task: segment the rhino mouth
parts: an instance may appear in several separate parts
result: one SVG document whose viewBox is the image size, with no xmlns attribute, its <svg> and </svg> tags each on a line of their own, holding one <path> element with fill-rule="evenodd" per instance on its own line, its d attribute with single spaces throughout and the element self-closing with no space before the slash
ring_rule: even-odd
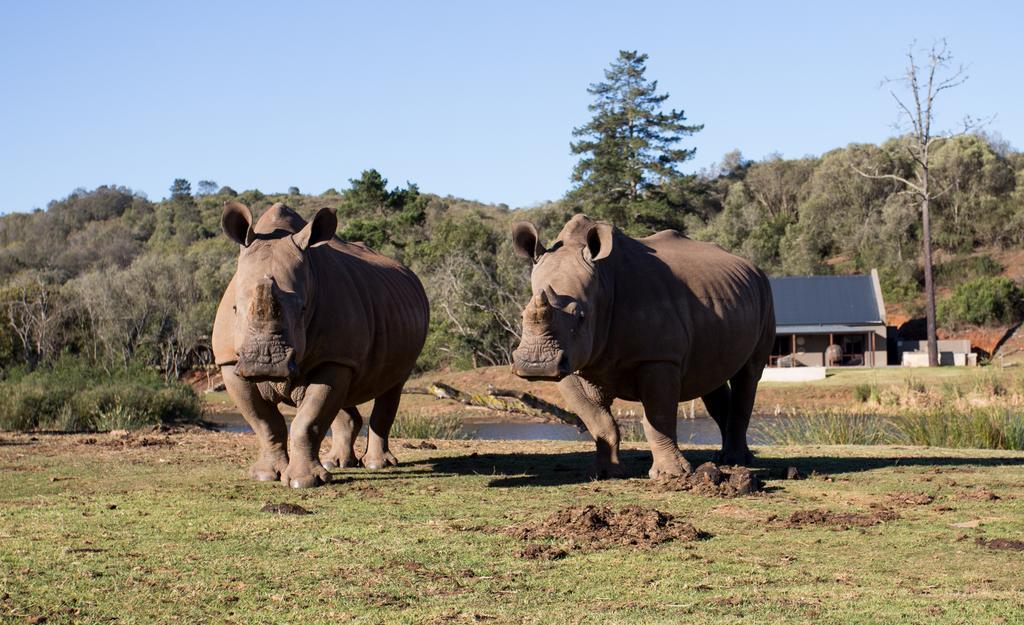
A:
<svg viewBox="0 0 1024 625">
<path fill-rule="evenodd" d="M 517 351 L 513 356 L 512 370 L 514 374 L 524 379 L 532 381 L 558 381 L 573 373 L 569 364 L 567 355 L 562 350 L 550 355 L 525 354 Z"/>
<path fill-rule="evenodd" d="M 248 341 L 238 352 L 238 359 L 235 370 L 237 375 L 249 381 L 255 382 L 272 381 L 285 381 L 293 378 L 297 372 L 294 349 L 282 340 L 271 339 L 271 340 Z"/>
</svg>

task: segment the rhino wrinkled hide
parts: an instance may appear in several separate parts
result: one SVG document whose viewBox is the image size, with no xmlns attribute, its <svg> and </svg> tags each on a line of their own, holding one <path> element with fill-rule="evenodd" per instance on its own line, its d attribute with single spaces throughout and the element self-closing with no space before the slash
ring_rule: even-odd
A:
<svg viewBox="0 0 1024 625">
<path fill-rule="evenodd" d="M 643 427 L 653 455 L 651 478 L 687 475 L 692 469 L 679 451 L 676 439 L 677 403 L 700 397 L 721 430 L 723 444 L 719 459 L 724 464 L 746 464 L 751 460 L 746 434 L 757 386 L 774 344 L 775 324 L 770 284 L 763 272 L 749 262 L 708 243 L 693 241 L 670 229 L 642 239 L 631 238 L 609 224 L 593 221 L 582 214 L 569 219 L 552 245 L 544 248 L 532 223 L 515 223 L 512 235 L 515 251 L 533 262 L 531 299 L 524 308 L 522 341 L 513 354 L 513 373 L 529 380 L 556 380 L 569 409 L 578 413 L 597 443 L 596 476 L 620 475 L 618 429 L 609 409 L 614 398 L 643 402 Z"/>
<path fill-rule="evenodd" d="M 387 443 L 404 385 L 425 342 L 429 313 L 427 299 L 419 279 L 407 268 L 361 244 L 342 241 L 334 235 L 338 223 L 332 209 L 320 209 L 309 223 L 283 204 L 272 205 L 254 225 L 250 209 L 234 201 L 225 204 L 221 228 L 240 248 L 237 269 L 219 304 L 212 337 L 213 351 L 224 378 L 225 388 L 259 439 L 260 453 L 248 474 L 258 481 L 281 481 L 293 487 L 315 486 L 330 481 L 329 468 L 361 465 L 380 469 L 397 462 Z M 374 399 L 366 454 L 357 460 L 352 445 L 363 423 L 356 405 Z M 283 402 L 298 408 L 290 432 L 277 406 Z M 317 453 L 329 427 L 332 431 L 332 448 L 322 460 Z"/>
</svg>

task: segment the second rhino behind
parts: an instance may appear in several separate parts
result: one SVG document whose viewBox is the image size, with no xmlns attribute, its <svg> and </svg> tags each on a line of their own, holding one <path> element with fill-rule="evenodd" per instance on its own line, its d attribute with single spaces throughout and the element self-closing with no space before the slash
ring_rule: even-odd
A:
<svg viewBox="0 0 1024 625">
<path fill-rule="evenodd" d="M 631 238 L 609 225 L 578 215 L 571 218 L 550 247 L 542 246 L 535 226 L 524 222 L 513 226 L 513 242 L 517 252 L 533 261 L 531 300 L 524 310 L 522 341 L 513 355 L 513 372 L 526 379 L 556 380 L 567 405 L 580 416 L 597 443 L 597 475 L 611 476 L 622 473 L 618 458 L 619 432 L 609 408 L 615 398 L 643 402 L 643 427 L 653 455 L 650 477 L 686 475 L 692 469 L 677 448 L 677 402 L 701 397 L 720 429 L 723 443 L 719 461 L 728 464 L 745 464 L 751 460 L 746 435 L 758 383 L 771 352 L 776 332 L 770 283 L 758 267 L 711 244 L 691 240 L 672 230 L 640 239 Z"/>
<path fill-rule="evenodd" d="M 260 455 L 249 471 L 253 480 L 280 480 L 293 487 L 315 486 L 330 480 L 329 466 L 354 466 L 353 440 L 363 423 L 356 405 L 374 399 L 366 452 L 360 460 L 367 468 L 379 468 L 396 462 L 388 447 L 388 438 L 404 385 L 424 344 L 429 316 L 427 299 L 420 281 L 409 269 L 361 244 L 345 242 L 335 237 L 337 222 L 333 209 L 321 209 L 309 223 L 283 204 L 275 204 L 254 224 L 249 208 L 233 201 L 224 206 L 222 229 L 240 248 L 237 270 L 220 302 L 211 339 L 217 364 L 221 367 L 226 389 L 259 439 Z M 278 407 L 281 402 L 298 407 L 290 432 Z M 328 427 L 332 428 L 333 447 L 322 464 L 318 454 Z"/>
</svg>

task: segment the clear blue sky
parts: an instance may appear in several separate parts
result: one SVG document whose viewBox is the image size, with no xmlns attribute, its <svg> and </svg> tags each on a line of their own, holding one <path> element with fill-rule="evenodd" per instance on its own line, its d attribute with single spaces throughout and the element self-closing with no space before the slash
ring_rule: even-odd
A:
<svg viewBox="0 0 1024 625">
<path fill-rule="evenodd" d="M 691 140 L 698 156 L 684 167 L 690 172 L 713 163 L 734 147 L 757 160 L 777 151 L 788 157 L 816 154 L 852 142 L 880 141 L 891 134 L 897 111 L 879 79 L 900 72 L 907 44 L 946 37 L 958 58 L 971 65 L 969 82 L 940 101 L 940 125 L 951 126 L 962 113 L 999 116 L 990 127 L 1018 148 L 1024 145 L 1024 40 L 1022 3 L 902 2 L 806 3 L 484 2 L 57 2 L 8 0 L 0 8 L 0 212 L 32 210 L 77 188 L 119 183 L 162 199 L 174 178 L 211 179 L 239 190 L 283 191 L 294 184 L 306 193 L 344 187 L 365 168 L 378 168 L 394 185 L 413 180 L 425 191 L 522 206 L 560 197 L 571 185 L 570 131 L 588 119 L 586 90 L 622 48 L 649 53 L 648 75 L 671 95 L 668 105 L 685 110 L 690 120 L 707 126 Z"/>
</svg>

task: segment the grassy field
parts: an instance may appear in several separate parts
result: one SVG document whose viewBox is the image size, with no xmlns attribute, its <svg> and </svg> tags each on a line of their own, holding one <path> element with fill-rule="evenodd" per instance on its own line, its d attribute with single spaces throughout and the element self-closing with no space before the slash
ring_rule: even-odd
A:
<svg viewBox="0 0 1024 625">
<path fill-rule="evenodd" d="M 987 540 L 1024 538 L 1024 453 L 887 447 L 783 447 L 757 449 L 768 491 L 747 497 L 719 498 L 663 489 L 644 478 L 650 455 L 633 444 L 624 458 L 634 478 L 594 483 L 585 477 L 591 451 L 585 444 L 468 441 L 400 442 L 394 446 L 402 466 L 375 474 L 354 468 L 337 473 L 335 482 L 318 490 L 296 491 L 242 479 L 256 443 L 252 436 L 195 431 L 100 435 L 0 435 L 0 621 L 16 623 L 198 623 L 914 623 L 1020 623 L 1024 613 L 1020 544 Z M 595 548 L 572 536 L 524 541 L 502 530 L 545 519 L 557 511 L 586 504 L 659 510 L 710 535 L 701 540 L 676 540 L 646 547 L 624 544 Z M 304 507 L 310 515 L 261 513 L 264 504 L 286 502 Z M 777 476 L 792 464 L 810 478 L 786 481 Z M 525 558 L 537 543 L 561 559 Z M 688 451 L 691 461 L 708 460 L 710 449 Z"/>
</svg>

